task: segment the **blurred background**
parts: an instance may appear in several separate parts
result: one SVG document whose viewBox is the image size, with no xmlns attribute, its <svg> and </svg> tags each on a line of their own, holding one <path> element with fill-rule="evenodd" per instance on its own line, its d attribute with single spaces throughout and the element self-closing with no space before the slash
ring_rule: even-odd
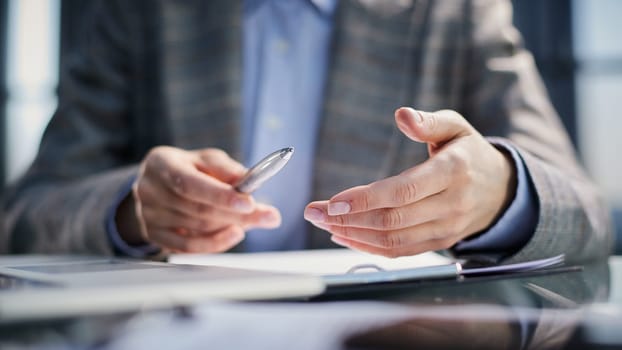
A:
<svg viewBox="0 0 622 350">
<path fill-rule="evenodd" d="M 622 101 L 622 25 L 619 16 L 622 12 L 622 0 L 514 0 L 515 11 L 514 22 L 523 34 L 528 48 L 533 52 L 552 99 L 568 130 L 583 163 L 591 176 L 607 196 L 612 208 L 617 228 L 617 252 L 622 254 L 622 137 L 622 113 L 616 109 L 616 103 Z M 36 152 L 42 132 L 55 108 L 59 66 L 63 63 L 63 54 L 71 48 L 78 36 L 80 23 L 91 0 L 0 0 L 0 181 L 7 183 L 12 181 L 26 169 Z"/>
</svg>

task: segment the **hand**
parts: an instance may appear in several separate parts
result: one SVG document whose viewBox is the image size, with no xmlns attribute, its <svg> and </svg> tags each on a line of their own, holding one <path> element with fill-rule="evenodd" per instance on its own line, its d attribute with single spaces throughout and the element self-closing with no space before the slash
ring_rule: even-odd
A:
<svg viewBox="0 0 622 350">
<path fill-rule="evenodd" d="M 231 185 L 243 176 L 246 170 L 243 166 L 232 159 L 223 151 L 215 149 L 188 151 L 170 147 L 157 147 L 150 151 L 141 164 L 139 174 L 133 185 L 132 193 L 119 208 L 117 214 L 117 226 L 122 237 L 129 243 L 151 242 L 173 252 L 222 252 L 239 243 L 245 237 L 245 230 L 256 227 L 267 228 L 279 227 L 281 219 L 278 209 L 270 206 L 255 203 L 252 197 L 247 194 L 238 193 Z"/>
<path fill-rule="evenodd" d="M 516 186 L 515 173 L 512 160 L 489 143 L 458 113 L 448 110 L 431 113 L 416 111 L 410 108 L 400 108 L 395 113 L 396 122 L 400 130 L 412 140 L 427 143 L 430 159 L 397 175 L 367 185 L 351 188 L 336 195 L 329 200 L 310 203 L 305 210 L 305 218 L 317 226 L 330 232 L 334 242 L 343 246 L 371 253 L 392 257 L 418 254 L 427 251 L 449 248 L 459 241 L 488 228 L 505 209 L 513 197 Z"/>
</svg>

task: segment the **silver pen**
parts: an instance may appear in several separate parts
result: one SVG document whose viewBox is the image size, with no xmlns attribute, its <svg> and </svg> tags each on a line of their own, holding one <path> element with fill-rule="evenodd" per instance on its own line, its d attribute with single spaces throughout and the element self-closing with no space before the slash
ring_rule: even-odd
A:
<svg viewBox="0 0 622 350">
<path fill-rule="evenodd" d="M 264 158 L 251 168 L 233 187 L 239 192 L 246 193 L 251 193 L 257 189 L 266 181 L 282 169 L 290 159 L 294 151 L 294 147 L 286 147 L 270 154 Z"/>
</svg>

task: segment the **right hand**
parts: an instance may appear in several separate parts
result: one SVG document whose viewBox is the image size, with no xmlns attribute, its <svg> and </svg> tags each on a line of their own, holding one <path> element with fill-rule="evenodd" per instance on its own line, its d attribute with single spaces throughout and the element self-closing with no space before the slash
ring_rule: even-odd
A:
<svg viewBox="0 0 622 350">
<path fill-rule="evenodd" d="M 232 185 L 244 175 L 246 170 L 242 165 L 229 157 L 224 151 L 217 149 L 209 149 L 189 151 L 171 147 L 161 146 L 151 150 L 141 163 L 139 174 L 133 185 L 132 193 L 118 209 L 116 220 L 120 235 L 130 244 L 150 242 L 172 252 L 224 252 L 237 244 L 245 237 L 245 231 L 251 228 L 274 228 L 280 226 L 281 218 L 278 209 L 264 204 L 256 203 L 250 195 L 237 192 Z"/>
</svg>

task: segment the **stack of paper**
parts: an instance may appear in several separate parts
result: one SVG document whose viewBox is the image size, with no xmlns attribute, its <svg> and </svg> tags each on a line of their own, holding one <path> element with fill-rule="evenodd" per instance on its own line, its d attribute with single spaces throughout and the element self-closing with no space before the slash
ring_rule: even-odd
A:
<svg viewBox="0 0 622 350">
<path fill-rule="evenodd" d="M 325 275 L 344 274 L 357 265 L 361 267 L 373 265 L 386 270 L 397 270 L 449 264 L 452 260 L 436 253 L 430 252 L 413 256 L 394 258 L 394 259 L 368 254 L 347 249 L 327 249 L 325 250 L 289 251 L 279 252 L 241 253 L 207 254 L 176 254 L 169 257 L 169 262 L 181 264 L 207 265 L 233 267 L 278 272 L 300 273 L 318 275 Z"/>
</svg>

